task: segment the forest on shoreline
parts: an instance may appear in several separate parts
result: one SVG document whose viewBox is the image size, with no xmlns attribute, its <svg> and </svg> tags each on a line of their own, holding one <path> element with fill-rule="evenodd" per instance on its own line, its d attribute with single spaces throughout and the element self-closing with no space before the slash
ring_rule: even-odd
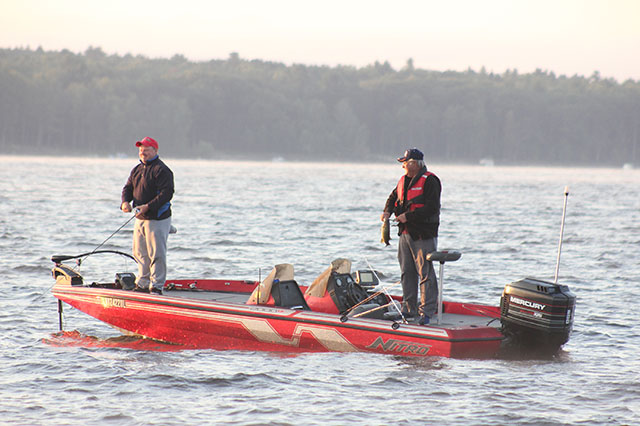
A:
<svg viewBox="0 0 640 426">
<path fill-rule="evenodd" d="M 247 60 L 232 52 L 227 59 L 194 63 L 179 55 L 167 59 L 127 55 L 107 55 L 99 48 L 91 48 L 80 54 L 67 51 L 46 51 L 39 49 L 0 49 L 0 154 L 74 155 L 106 156 L 135 154 L 134 141 L 149 135 L 159 140 L 162 155 L 180 158 L 227 158 L 346 161 L 372 161 L 394 158 L 408 147 L 422 148 L 428 161 L 474 163 L 490 158 L 498 164 L 590 165 L 617 167 L 627 163 L 640 164 L 640 82 L 601 78 L 597 71 L 590 76 L 558 76 L 547 70 L 520 75 L 515 69 L 499 74 L 484 71 L 440 72 L 415 68 L 410 58 L 400 71 L 378 61 L 366 67 L 290 65 L 259 60 Z"/>
</svg>

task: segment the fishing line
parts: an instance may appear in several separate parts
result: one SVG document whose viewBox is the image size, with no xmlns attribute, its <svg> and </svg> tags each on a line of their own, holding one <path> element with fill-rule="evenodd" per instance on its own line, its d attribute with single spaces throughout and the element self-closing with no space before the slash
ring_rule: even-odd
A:
<svg viewBox="0 0 640 426">
<path fill-rule="evenodd" d="M 129 223 L 130 221 L 136 217 L 136 215 L 139 211 L 139 209 L 135 209 L 133 215 L 115 231 L 108 237 L 99 245 L 92 251 L 82 256 L 85 256 L 79 259 L 78 260 L 78 266 L 80 266 L 83 260 L 87 257 L 97 252 L 97 250 L 101 247 L 110 239 Z"/>
</svg>

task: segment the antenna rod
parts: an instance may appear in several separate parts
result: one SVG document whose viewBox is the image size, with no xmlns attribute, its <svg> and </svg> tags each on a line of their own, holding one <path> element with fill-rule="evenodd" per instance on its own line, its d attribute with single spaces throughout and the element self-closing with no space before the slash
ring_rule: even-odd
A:
<svg viewBox="0 0 640 426">
<path fill-rule="evenodd" d="M 564 192 L 564 204 L 563 208 L 560 235 L 558 247 L 557 258 L 555 273 L 555 284 L 559 283 L 558 282 L 559 271 L 561 251 L 563 240 L 563 236 L 565 221 L 567 203 L 569 192 L 569 187 L 565 185 Z"/>
</svg>

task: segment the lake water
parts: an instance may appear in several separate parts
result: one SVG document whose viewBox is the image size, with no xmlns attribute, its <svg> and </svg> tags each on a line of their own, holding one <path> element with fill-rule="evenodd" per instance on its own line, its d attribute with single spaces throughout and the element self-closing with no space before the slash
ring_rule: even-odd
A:
<svg viewBox="0 0 640 426">
<path fill-rule="evenodd" d="M 613 425 L 640 424 L 640 344 L 637 308 L 640 295 L 640 170 L 491 167 L 429 165 L 443 181 L 443 208 L 439 247 L 461 250 L 463 258 L 445 266 L 445 299 L 497 305 L 504 284 L 525 277 L 554 280 L 565 185 L 570 187 L 559 279 L 577 295 L 574 333 L 561 352 L 551 359 L 458 360 L 442 358 L 413 359 L 362 353 L 331 353 L 292 355 L 232 351 L 180 350 L 144 340 L 123 338 L 117 331 L 70 307 L 65 307 L 64 334 L 59 334 L 56 301 L 51 294 L 50 255 L 87 253 L 99 245 L 130 218 L 119 211 L 121 188 L 137 159 L 39 158 L 0 157 L 0 266 L 4 275 L 0 289 L 0 405 L 1 423 L 53 425 L 155 424 L 398 425 L 432 424 Z M 379 242 L 379 213 L 402 171 L 392 158 L 388 164 L 344 164 L 194 161 L 165 159 L 175 174 L 174 220 L 178 233 L 170 236 L 168 261 L 170 278 L 260 278 L 278 263 L 293 263 L 298 283 L 307 285 L 337 257 L 351 258 L 354 270 L 373 265 L 390 283 L 399 280 L 395 234 L 388 248 Z M 80 270 L 89 281 L 111 280 L 115 272 L 134 271 L 132 262 L 121 257 L 101 255 L 87 258 Z M 130 251 L 133 223 L 129 223 L 101 248 Z"/>
</svg>

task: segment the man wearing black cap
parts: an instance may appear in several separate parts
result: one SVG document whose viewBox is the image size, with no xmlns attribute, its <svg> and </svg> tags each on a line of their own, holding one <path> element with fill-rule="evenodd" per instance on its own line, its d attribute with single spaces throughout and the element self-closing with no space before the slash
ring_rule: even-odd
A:
<svg viewBox="0 0 640 426">
<path fill-rule="evenodd" d="M 174 180 L 173 173 L 158 157 L 158 143 L 150 137 L 146 137 L 135 143 L 139 150 L 140 163 L 131 172 L 122 192 L 121 210 L 125 212 L 132 212 L 131 200 L 136 210 L 136 221 L 134 226 L 133 245 L 133 254 L 138 262 L 139 273 L 136 282 L 136 291 L 161 294 L 166 280 L 166 264 L 167 242 L 168 236 L 171 230 L 171 201 L 174 191 Z"/>
<path fill-rule="evenodd" d="M 437 307 L 437 281 L 432 263 L 426 260 L 426 254 L 437 250 L 437 241 L 439 222 L 441 187 L 440 180 L 434 173 L 428 172 L 423 159 L 423 153 L 416 148 L 405 150 L 404 155 L 396 160 L 401 162 L 405 173 L 400 179 L 396 187 L 391 193 L 387 200 L 381 217 L 383 221 L 391 216 L 391 212 L 395 214 L 399 229 L 398 258 L 401 270 L 401 282 L 403 290 L 403 303 L 402 314 L 406 317 L 415 317 L 418 324 L 428 324 L 431 317 L 435 314 Z M 418 307 L 418 287 L 421 295 Z"/>
</svg>

